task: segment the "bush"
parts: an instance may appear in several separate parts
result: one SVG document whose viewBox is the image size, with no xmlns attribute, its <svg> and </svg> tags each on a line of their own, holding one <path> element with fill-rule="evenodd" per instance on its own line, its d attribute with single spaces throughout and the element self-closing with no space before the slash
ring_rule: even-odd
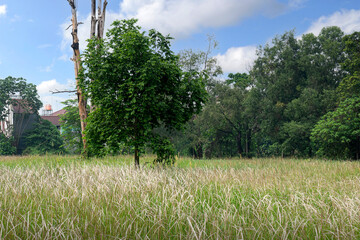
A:
<svg viewBox="0 0 360 240">
<path fill-rule="evenodd" d="M 12 155 L 16 153 L 16 148 L 12 145 L 13 141 L 13 139 L 11 136 L 10 138 L 6 137 L 3 133 L 0 133 L 0 155 Z"/>
</svg>

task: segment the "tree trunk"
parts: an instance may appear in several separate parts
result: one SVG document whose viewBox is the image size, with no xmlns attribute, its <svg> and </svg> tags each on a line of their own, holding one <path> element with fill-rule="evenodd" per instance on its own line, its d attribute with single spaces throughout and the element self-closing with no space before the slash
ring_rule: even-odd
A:
<svg viewBox="0 0 360 240">
<path fill-rule="evenodd" d="M 81 123 L 82 136 L 83 146 L 83 156 L 87 156 L 87 143 L 85 137 L 85 132 L 86 124 L 85 120 L 87 117 L 86 105 L 86 101 L 81 89 L 79 83 L 78 75 L 81 68 L 81 63 L 79 45 L 79 41 L 77 33 L 78 33 L 78 24 L 77 20 L 76 7 L 74 1 L 75 0 L 68 0 L 69 3 L 72 9 L 72 31 L 73 43 L 71 46 L 73 50 L 73 57 L 75 74 L 76 82 L 77 95 L 78 99 L 79 112 Z"/>
<path fill-rule="evenodd" d="M 251 139 L 251 130 L 248 130 L 246 136 L 246 156 L 249 157 L 250 155 Z"/>
<path fill-rule="evenodd" d="M 239 132 L 236 137 L 237 147 L 238 153 L 241 157 L 243 153 L 242 143 L 241 140 L 242 140 L 241 137 L 241 133 Z"/>
<path fill-rule="evenodd" d="M 91 0 L 91 25 L 90 34 L 90 38 L 94 37 L 96 33 L 96 21 L 97 23 L 96 16 L 96 0 Z"/>
<path fill-rule="evenodd" d="M 98 20 L 97 18 L 98 24 L 98 28 L 97 35 L 98 39 L 102 39 L 103 37 L 105 25 L 105 18 L 106 12 L 107 0 L 105 0 L 103 4 L 102 9 L 101 8 L 102 0 L 98 0 Z"/>
<path fill-rule="evenodd" d="M 134 161 L 135 159 L 135 168 L 138 169 L 140 168 L 139 159 L 139 150 L 137 146 L 135 148 Z"/>
</svg>

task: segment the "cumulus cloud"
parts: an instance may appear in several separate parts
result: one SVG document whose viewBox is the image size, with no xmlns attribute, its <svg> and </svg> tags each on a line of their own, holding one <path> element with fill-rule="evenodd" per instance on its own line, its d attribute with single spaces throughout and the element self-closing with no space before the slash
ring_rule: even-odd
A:
<svg viewBox="0 0 360 240">
<path fill-rule="evenodd" d="M 233 25 L 246 18 L 258 14 L 269 16 L 275 16 L 285 11 L 288 6 L 275 0 L 197 0 L 125 0 L 120 3 L 120 12 L 107 11 L 106 18 L 106 29 L 108 29 L 111 23 L 115 20 L 127 18 L 137 18 L 140 25 L 146 29 L 154 28 L 166 35 L 169 34 L 176 38 L 184 38 L 205 28 L 210 27 L 219 27 Z M 78 13 L 78 20 L 85 24 L 79 25 L 79 31 L 80 49 L 84 50 L 86 43 L 86 39 L 88 39 L 90 34 L 90 13 L 86 16 L 82 16 Z M 69 49 L 72 41 L 71 32 L 71 28 L 65 30 L 71 23 L 71 18 L 69 17 L 66 22 L 61 25 L 61 29 L 63 40 L 61 45 L 62 49 Z"/>
<path fill-rule="evenodd" d="M 139 24 L 146 28 L 154 28 L 165 34 L 169 33 L 176 38 L 186 37 L 198 31 L 203 28 L 210 27 L 217 27 L 228 26 L 237 23 L 243 19 L 257 14 L 261 14 L 271 16 L 277 15 L 285 10 L 286 6 L 276 0 L 196 0 L 133 0 L 124 0 L 120 7 L 123 15 L 128 18 L 133 17 L 139 19 Z"/>
<path fill-rule="evenodd" d="M 323 16 L 316 20 L 311 25 L 305 33 L 313 33 L 316 35 L 318 35 L 323 27 L 332 26 L 336 26 L 340 27 L 345 34 L 350 34 L 356 31 L 360 31 L 360 10 L 343 10 L 336 12 L 331 15 L 327 16 Z M 256 58 L 256 46 L 244 46 L 242 47 L 233 47 L 227 50 L 224 54 L 220 54 L 216 56 L 219 62 L 222 67 L 224 72 L 248 72 L 251 67 L 253 62 Z M 289 6 L 295 7 L 299 7 L 307 0 L 293 0 L 289 2 Z M 299 35 L 298 38 L 302 38 Z"/>
<path fill-rule="evenodd" d="M 309 28 L 305 33 L 313 33 L 316 35 L 318 35 L 323 27 L 332 26 L 336 26 L 340 27 L 345 34 L 350 34 L 356 31 L 360 31 L 360 10 L 357 10 L 353 9 L 351 10 L 344 10 L 338 11 L 333 14 L 329 16 L 323 16 L 314 22 L 312 24 Z"/>
<path fill-rule="evenodd" d="M 3 15 L 5 15 L 7 11 L 7 5 L 0 5 L 0 16 Z"/>
<path fill-rule="evenodd" d="M 237 47 L 229 48 L 226 52 L 225 54 L 220 54 L 214 57 L 218 58 L 217 59 L 219 64 L 222 68 L 225 73 L 230 72 L 241 72 L 239 73 L 248 72 L 251 68 L 253 63 L 256 58 L 256 46 L 246 46 L 242 47 Z"/>
</svg>

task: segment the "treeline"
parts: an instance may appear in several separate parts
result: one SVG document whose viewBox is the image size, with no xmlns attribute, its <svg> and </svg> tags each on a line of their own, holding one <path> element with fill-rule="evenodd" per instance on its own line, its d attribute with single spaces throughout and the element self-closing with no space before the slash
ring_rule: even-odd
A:
<svg viewBox="0 0 360 240">
<path fill-rule="evenodd" d="M 225 81 L 220 79 L 222 72 L 216 64 L 216 59 L 208 56 L 209 52 L 202 52 L 184 51 L 180 53 L 180 58 L 183 68 L 188 71 L 203 69 L 208 75 L 207 89 L 209 96 L 201 114 L 197 115 L 189 122 L 185 131 L 169 134 L 179 153 L 200 158 L 227 157 L 240 156 L 244 157 L 263 156 L 283 156 L 310 157 L 315 156 L 335 158 L 347 158 L 358 159 L 360 151 L 360 81 L 359 77 L 360 63 L 360 32 L 346 35 L 337 27 L 327 27 L 317 36 L 311 33 L 306 34 L 299 38 L 291 31 L 274 38 L 271 43 L 257 49 L 257 58 L 248 74 L 244 73 L 229 74 Z"/>
</svg>

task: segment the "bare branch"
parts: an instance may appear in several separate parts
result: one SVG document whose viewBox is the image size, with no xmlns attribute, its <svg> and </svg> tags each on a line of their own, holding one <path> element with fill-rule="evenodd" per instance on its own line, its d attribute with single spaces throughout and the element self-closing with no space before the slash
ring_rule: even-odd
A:
<svg viewBox="0 0 360 240">
<path fill-rule="evenodd" d="M 78 91 L 76 90 L 63 90 L 61 91 L 56 89 L 53 91 L 49 91 L 53 94 L 68 93 L 75 93 Z"/>
</svg>

